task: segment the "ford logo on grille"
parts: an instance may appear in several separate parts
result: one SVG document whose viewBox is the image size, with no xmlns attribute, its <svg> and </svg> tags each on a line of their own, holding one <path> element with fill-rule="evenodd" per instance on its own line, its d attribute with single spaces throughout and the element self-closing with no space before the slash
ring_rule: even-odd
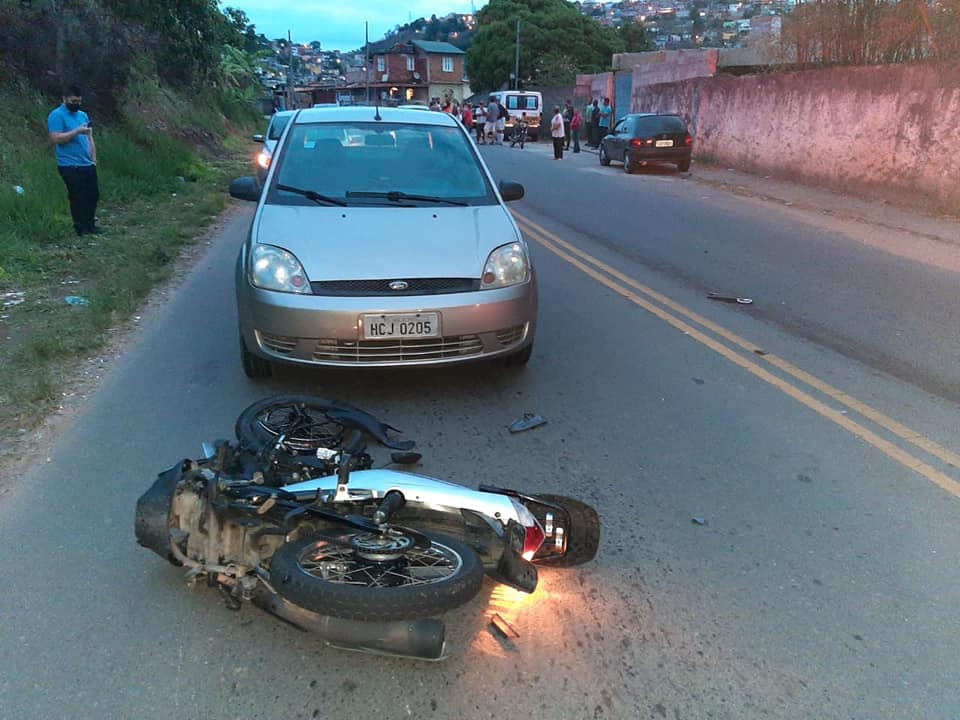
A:
<svg viewBox="0 0 960 720">
<path fill-rule="evenodd" d="M 406 281 L 393 281 L 389 283 L 389 289 L 396 291 L 400 291 L 408 289 L 409 285 Z"/>
</svg>

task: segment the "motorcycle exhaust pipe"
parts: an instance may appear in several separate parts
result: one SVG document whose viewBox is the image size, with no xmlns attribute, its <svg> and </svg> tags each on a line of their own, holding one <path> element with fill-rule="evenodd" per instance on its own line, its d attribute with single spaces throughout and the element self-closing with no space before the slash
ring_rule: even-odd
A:
<svg viewBox="0 0 960 720">
<path fill-rule="evenodd" d="M 443 660 L 445 626 L 441 620 L 432 618 L 403 621 L 358 621 L 322 615 L 303 608 L 277 595 L 261 591 L 253 597 L 252 602 L 258 607 L 303 630 L 317 634 L 329 644 L 346 649 L 426 660 Z"/>
</svg>

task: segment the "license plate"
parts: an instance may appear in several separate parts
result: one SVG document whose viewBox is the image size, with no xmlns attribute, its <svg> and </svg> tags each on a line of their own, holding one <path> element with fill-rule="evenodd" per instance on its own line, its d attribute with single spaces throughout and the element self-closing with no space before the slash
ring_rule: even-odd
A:
<svg viewBox="0 0 960 720">
<path fill-rule="evenodd" d="M 440 337 L 440 320 L 439 313 L 431 312 L 426 313 L 384 314 L 370 314 L 362 316 L 363 338 L 369 340 Z"/>
<path fill-rule="evenodd" d="M 655 140 L 655 147 L 673 147 L 673 140 Z"/>
</svg>

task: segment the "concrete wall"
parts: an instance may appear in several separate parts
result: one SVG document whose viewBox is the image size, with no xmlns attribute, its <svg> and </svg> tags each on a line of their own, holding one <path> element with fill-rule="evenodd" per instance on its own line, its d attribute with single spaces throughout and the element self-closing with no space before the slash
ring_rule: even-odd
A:
<svg viewBox="0 0 960 720">
<path fill-rule="evenodd" d="M 716 49 L 703 49 L 701 50 L 681 50 L 613 55 L 614 69 L 633 70 L 633 87 L 678 81 L 698 77 L 708 77 L 716 74 L 720 52 Z"/>
<path fill-rule="evenodd" d="M 830 69 L 741 76 L 723 75 L 655 85 L 633 85 L 632 111 L 678 112 L 688 118 L 694 137 L 694 156 L 756 173 L 778 176 L 879 197 L 894 197 L 928 207 L 956 212 L 960 205 L 960 62 Z"/>
</svg>

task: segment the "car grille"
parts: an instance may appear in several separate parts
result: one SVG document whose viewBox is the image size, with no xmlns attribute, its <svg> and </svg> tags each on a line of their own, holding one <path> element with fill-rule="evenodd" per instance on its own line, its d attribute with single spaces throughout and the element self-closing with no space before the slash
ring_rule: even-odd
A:
<svg viewBox="0 0 960 720">
<path fill-rule="evenodd" d="M 317 343 L 313 356 L 316 361 L 330 361 L 362 363 L 367 362 L 386 362 L 428 360 L 436 360 L 482 353 L 482 343 L 477 335 L 458 335 L 439 338 L 347 341 Z"/>
<path fill-rule="evenodd" d="M 393 296 L 424 295 L 469 292 L 479 290 L 480 283 L 479 279 L 465 278 L 421 278 L 407 279 L 395 278 L 383 280 L 344 280 L 311 282 L 311 289 L 314 295 L 327 296 Z M 394 290 L 389 287 L 391 283 L 399 280 L 406 282 L 408 287 L 402 290 Z"/>
</svg>

